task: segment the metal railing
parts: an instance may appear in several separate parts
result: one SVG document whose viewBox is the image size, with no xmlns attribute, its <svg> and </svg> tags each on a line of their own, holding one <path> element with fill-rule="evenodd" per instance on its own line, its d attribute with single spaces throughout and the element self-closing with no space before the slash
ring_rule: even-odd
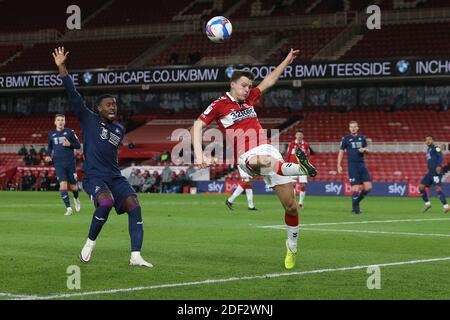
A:
<svg viewBox="0 0 450 320">
<path fill-rule="evenodd" d="M 0 34 L 0 43 L 35 43 L 48 42 L 55 41 L 59 39 L 61 35 L 56 29 L 47 29 L 41 30 L 35 32 L 13 33 Z"/>
<path fill-rule="evenodd" d="M 450 21 L 450 7 L 444 7 L 442 8 L 434 8 L 412 9 L 391 10 L 387 11 L 381 11 L 381 24 L 390 24 L 409 23 L 413 22 L 417 23 L 424 22 L 431 22 Z M 364 24 L 368 16 L 365 12 L 362 12 L 357 14 L 356 18 L 359 23 Z"/>
<path fill-rule="evenodd" d="M 372 153 L 423 153 L 427 150 L 424 142 L 370 142 L 370 139 L 368 139 L 369 148 Z M 309 142 L 309 143 L 317 153 L 323 153 L 338 152 L 340 147 L 339 141 L 334 142 Z M 444 142 L 435 142 L 436 145 L 442 146 L 443 152 L 445 153 L 449 152 L 449 142 Z"/>
</svg>

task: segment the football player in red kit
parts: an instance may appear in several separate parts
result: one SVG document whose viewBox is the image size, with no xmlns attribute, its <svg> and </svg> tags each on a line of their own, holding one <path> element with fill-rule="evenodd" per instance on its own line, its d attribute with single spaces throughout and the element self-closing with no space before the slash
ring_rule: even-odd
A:
<svg viewBox="0 0 450 320">
<path fill-rule="evenodd" d="M 230 91 L 213 102 L 198 118 L 194 123 L 192 130 L 192 140 L 196 164 L 201 168 L 206 168 L 212 163 L 211 159 L 203 153 L 203 128 L 215 121 L 226 139 L 228 148 L 233 150 L 233 162 L 237 164 L 241 170 L 251 177 L 263 176 L 267 186 L 273 189 L 284 209 L 284 215 L 287 232 L 285 266 L 288 270 L 295 266 L 299 231 L 299 221 L 297 204 L 294 197 L 292 177 L 301 175 L 316 176 L 317 172 L 308 160 L 305 152 L 299 148 L 295 151 L 299 163 L 285 162 L 278 149 L 268 142 L 267 136 L 260 123 L 254 107 L 260 98 L 262 93 L 274 85 L 285 70 L 299 54 L 299 50 L 291 50 L 283 61 L 253 89 L 253 82 L 255 75 L 249 70 L 234 70 L 230 81 Z"/>
<path fill-rule="evenodd" d="M 295 149 L 301 148 L 306 154 L 309 159 L 313 152 L 309 145 L 304 139 L 303 129 L 297 129 L 295 135 L 295 140 L 289 144 L 286 156 L 286 161 L 291 162 L 297 163 L 297 159 L 295 155 Z M 294 184 L 295 182 L 294 189 L 295 193 L 299 198 L 299 207 L 302 208 L 304 207 L 304 201 L 306 194 L 307 175 L 302 175 L 301 176 L 297 176 L 293 178 Z"/>
</svg>

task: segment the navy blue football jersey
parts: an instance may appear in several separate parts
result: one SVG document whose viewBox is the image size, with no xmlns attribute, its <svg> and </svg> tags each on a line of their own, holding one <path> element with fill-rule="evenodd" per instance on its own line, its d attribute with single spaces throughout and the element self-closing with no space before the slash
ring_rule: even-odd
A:
<svg viewBox="0 0 450 320">
<path fill-rule="evenodd" d="M 358 151 L 358 149 L 367 147 L 367 143 L 366 138 L 362 135 L 359 134 L 355 136 L 351 135 L 347 135 L 342 138 L 340 148 L 342 150 L 346 150 L 348 155 L 348 162 L 364 162 L 364 154 Z"/>
<path fill-rule="evenodd" d="M 82 97 L 76 89 L 70 76 L 68 75 L 61 78 L 69 97 L 69 102 L 71 110 L 75 113 L 81 124 L 84 148 L 85 161 L 83 167 L 86 176 L 111 177 L 121 176 L 121 172 L 118 163 L 118 148 L 125 134 L 125 129 L 122 125 L 115 121 L 109 123 L 102 120 L 99 114 L 95 113 L 87 107 Z"/>
<path fill-rule="evenodd" d="M 75 162 L 74 149 L 80 149 L 81 146 L 78 138 L 73 130 L 65 127 L 62 131 L 54 130 L 50 131 L 48 135 L 48 145 L 47 154 L 52 157 L 54 163 L 59 165 L 70 164 Z M 63 142 L 66 138 L 70 142 L 70 146 L 67 147 L 63 146 Z"/>
<path fill-rule="evenodd" d="M 433 174 L 437 173 L 436 172 L 436 167 L 441 166 L 443 158 L 442 151 L 439 147 L 434 145 L 429 145 L 426 154 L 426 156 L 428 167 L 429 172 Z"/>
</svg>

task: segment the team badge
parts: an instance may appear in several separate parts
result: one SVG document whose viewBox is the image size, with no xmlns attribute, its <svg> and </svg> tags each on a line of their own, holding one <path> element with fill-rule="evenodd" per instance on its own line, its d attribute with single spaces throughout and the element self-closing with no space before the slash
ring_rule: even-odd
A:
<svg viewBox="0 0 450 320">
<path fill-rule="evenodd" d="M 100 135 L 101 138 L 105 140 L 108 139 L 108 130 L 102 127 L 102 131 Z"/>
</svg>

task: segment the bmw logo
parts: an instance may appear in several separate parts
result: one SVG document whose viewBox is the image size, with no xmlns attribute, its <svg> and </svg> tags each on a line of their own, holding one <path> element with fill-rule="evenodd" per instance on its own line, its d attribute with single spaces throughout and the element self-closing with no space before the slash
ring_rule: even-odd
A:
<svg viewBox="0 0 450 320">
<path fill-rule="evenodd" d="M 231 79 L 233 72 L 234 68 L 233 70 L 233 66 L 230 66 L 226 68 L 225 73 L 227 77 Z"/>
<path fill-rule="evenodd" d="M 93 74 L 89 72 L 85 72 L 83 75 L 83 79 L 85 84 L 86 84 L 90 83 L 93 77 Z"/>
<path fill-rule="evenodd" d="M 408 71 L 409 67 L 409 62 L 405 60 L 402 60 L 398 61 L 396 65 L 397 69 L 400 73 L 404 73 Z"/>
</svg>

